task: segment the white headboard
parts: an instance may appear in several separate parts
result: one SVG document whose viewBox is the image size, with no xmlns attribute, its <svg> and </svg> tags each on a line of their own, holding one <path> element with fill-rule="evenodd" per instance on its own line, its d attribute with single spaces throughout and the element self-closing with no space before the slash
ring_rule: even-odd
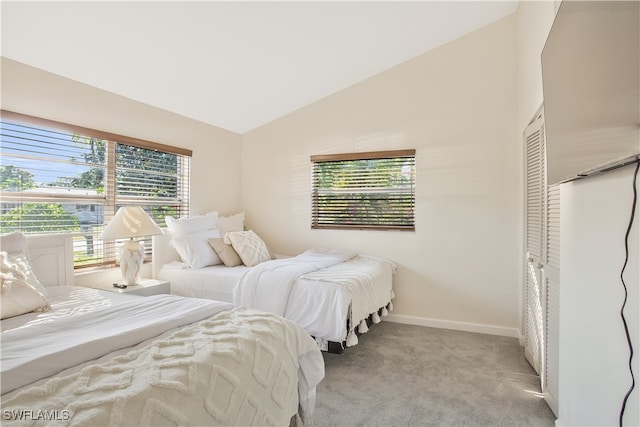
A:
<svg viewBox="0 0 640 427">
<path fill-rule="evenodd" d="M 40 282 L 45 286 L 74 285 L 73 262 L 73 240 L 71 235 L 27 235 L 29 255 L 33 271 Z"/>
<path fill-rule="evenodd" d="M 152 236 L 152 245 L 153 249 L 152 256 L 152 278 L 158 278 L 159 272 L 163 265 L 173 261 L 180 261 L 181 259 L 179 255 L 174 248 L 169 245 L 172 237 L 168 229 L 163 229 L 164 234 Z"/>
</svg>

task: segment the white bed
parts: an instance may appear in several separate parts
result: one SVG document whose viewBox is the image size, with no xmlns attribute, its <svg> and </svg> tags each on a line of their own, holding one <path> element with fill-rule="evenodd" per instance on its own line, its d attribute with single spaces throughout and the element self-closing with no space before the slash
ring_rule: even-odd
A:
<svg viewBox="0 0 640 427">
<path fill-rule="evenodd" d="M 171 294 L 200 298 L 204 298 L 228 302 L 233 302 L 233 289 L 240 279 L 250 268 L 246 266 L 227 267 L 223 265 L 218 265 L 199 268 L 190 268 L 182 262 L 175 261 L 165 264 L 157 273 L 156 278 L 170 282 L 171 290 Z"/>
<path fill-rule="evenodd" d="M 376 323 L 392 309 L 394 264 L 385 259 L 359 254 L 316 248 L 294 257 L 281 257 L 249 267 L 245 266 L 228 267 L 224 265 L 190 268 L 170 245 L 171 233 L 153 237 L 153 278 L 170 281 L 172 294 L 214 299 L 275 313 L 295 322 L 315 338 L 321 349 L 339 352 L 343 349 L 358 344 L 358 334 L 366 332 L 372 323 Z"/>
<path fill-rule="evenodd" d="M 315 387 L 324 376 L 324 364 L 317 346 L 304 330 L 279 316 L 222 302 L 169 295 L 141 297 L 77 287 L 59 286 L 65 275 L 42 276 L 45 287 L 48 310 L 11 316 L 2 320 L 2 393 L 3 425 L 46 425 L 54 421 L 67 425 L 157 425 L 166 423 L 184 425 L 288 425 L 292 421 L 310 426 L 315 396 Z M 3 260 L 3 316 L 7 315 L 5 304 L 16 296 L 24 281 L 17 276 L 7 279 L 14 265 Z M 47 259 L 58 267 L 69 261 Z"/>
</svg>

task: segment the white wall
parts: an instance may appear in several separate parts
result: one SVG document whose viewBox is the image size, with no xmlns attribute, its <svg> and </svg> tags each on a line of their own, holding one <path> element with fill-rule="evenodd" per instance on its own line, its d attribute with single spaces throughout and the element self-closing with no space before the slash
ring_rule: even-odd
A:
<svg viewBox="0 0 640 427">
<path fill-rule="evenodd" d="M 193 153 L 191 168 L 191 212 L 195 214 L 215 210 L 225 213 L 233 213 L 240 210 L 240 184 L 239 180 L 241 139 L 240 135 L 107 92 L 10 60 L 2 57 L 1 102 L 3 109 L 127 136 L 190 149 Z M 116 281 L 120 273 L 111 271 L 98 278 L 103 282 Z M 81 276 L 75 284 L 83 284 Z M 92 275 L 83 280 L 95 280 Z"/>
<path fill-rule="evenodd" d="M 622 399 L 630 384 L 630 377 L 626 369 L 628 356 L 621 320 L 618 314 L 622 300 L 622 287 L 618 279 L 623 260 L 623 237 L 631 206 L 631 167 L 622 169 L 561 186 L 560 348 L 559 385 L 559 415 L 557 426 L 597 425 L 616 425 Z M 522 1 L 517 11 L 518 33 L 518 128 L 522 131 L 543 100 L 540 55 L 555 16 L 557 1 Z M 634 367 L 636 378 L 636 389 L 629 402 L 623 425 L 640 425 L 638 378 L 639 367 L 637 354 L 640 347 L 639 316 L 639 274 L 640 253 L 638 239 L 638 227 L 637 223 L 632 235 L 630 262 L 627 275 L 630 294 L 626 311 L 636 352 Z"/>
<path fill-rule="evenodd" d="M 560 364 L 560 411 L 558 424 L 588 426 L 617 425 L 619 412 L 623 398 L 632 382 L 628 368 L 629 352 L 620 315 L 624 294 L 620 274 L 625 258 L 624 237 L 629 222 L 632 205 L 633 165 L 621 169 L 561 186 L 561 254 L 560 331 L 561 341 Z M 640 339 L 640 318 L 639 314 L 640 296 L 640 246 L 639 239 L 640 203 L 636 203 L 635 225 L 630 235 L 628 264 L 624 276 L 629 293 L 625 312 L 631 335 L 635 353 L 633 364 L 636 377 L 636 388 L 629 400 L 623 425 L 640 426 L 639 409 L 640 391 L 638 387 Z M 636 182 L 640 188 L 640 179 Z"/>
<path fill-rule="evenodd" d="M 516 127 L 516 70 L 515 19 L 511 16 L 407 62 L 243 135 L 242 152 L 242 204 L 248 213 L 247 222 L 277 253 L 296 254 L 312 246 L 342 247 L 386 257 L 397 263 L 399 267 L 395 282 L 394 320 L 510 335 L 518 335 L 520 313 L 518 256 L 520 235 L 518 212 L 521 202 L 519 136 Z M 416 232 L 336 231 L 310 229 L 311 173 L 310 155 L 392 149 L 416 148 Z"/>
</svg>

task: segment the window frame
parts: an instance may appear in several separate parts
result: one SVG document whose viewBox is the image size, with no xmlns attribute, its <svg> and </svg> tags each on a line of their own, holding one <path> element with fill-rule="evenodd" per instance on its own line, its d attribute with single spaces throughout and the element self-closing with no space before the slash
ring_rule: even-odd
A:
<svg viewBox="0 0 640 427">
<path fill-rule="evenodd" d="M 309 156 L 312 165 L 311 229 L 382 230 L 405 231 L 415 231 L 415 149 L 405 149 L 401 150 L 395 150 L 315 155 Z M 387 217 L 409 222 L 409 224 L 376 224 L 372 222 L 352 224 L 338 223 L 328 223 L 326 217 L 321 221 L 320 217 L 324 214 L 318 203 L 320 190 L 318 186 L 318 164 L 333 162 L 348 162 L 352 161 L 401 159 L 402 158 L 409 159 L 411 169 L 410 174 L 410 203 L 405 207 L 410 208 L 410 214 L 404 217 L 400 215 Z M 406 189 L 398 192 L 387 191 L 388 194 L 393 194 L 399 197 L 406 197 Z M 357 192 L 357 186 L 353 186 L 348 193 L 364 195 L 366 191 Z M 371 182 L 366 182 L 360 189 L 364 189 L 366 184 Z M 366 219 L 364 216 L 359 218 Z"/>
<path fill-rule="evenodd" d="M 139 205 L 148 207 L 157 204 L 152 197 L 129 196 L 116 194 L 116 172 L 117 168 L 116 148 L 118 144 L 180 156 L 176 159 L 185 170 L 175 173 L 179 177 L 176 187 L 180 206 L 179 210 L 188 212 L 190 201 L 190 180 L 189 173 L 192 150 L 182 148 L 75 125 L 28 115 L 6 110 L 0 110 L 0 120 L 39 128 L 48 131 L 62 132 L 105 141 L 104 184 L 104 194 L 85 196 L 66 197 L 58 194 L 44 196 L 45 193 L 30 195 L 20 192 L 1 192 L 10 200 L 14 200 L 18 203 L 32 202 L 37 203 L 72 203 L 80 204 L 87 203 L 102 204 L 102 222 L 97 226 L 104 226 L 111 220 L 120 205 Z M 116 257 L 116 241 L 103 240 L 102 256 L 100 260 L 96 259 L 85 264 L 80 264 L 74 259 L 74 270 L 110 267 L 118 265 Z M 81 236 L 85 237 L 89 236 L 93 239 L 95 232 L 69 231 L 62 233 L 71 235 L 75 237 Z M 151 261 L 150 237 L 147 239 L 146 252 L 145 261 Z M 40 232 L 36 234 L 62 234 L 59 232 Z"/>
</svg>

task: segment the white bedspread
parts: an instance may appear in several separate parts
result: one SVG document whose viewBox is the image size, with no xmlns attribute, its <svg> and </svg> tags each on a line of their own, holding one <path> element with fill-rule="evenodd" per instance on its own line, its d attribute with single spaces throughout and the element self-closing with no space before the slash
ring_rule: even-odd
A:
<svg viewBox="0 0 640 427">
<path fill-rule="evenodd" d="M 43 383 L 27 387 L 3 399 L 3 425 L 48 425 L 52 419 L 67 425 L 116 426 L 139 425 L 289 425 L 292 416 L 298 413 L 305 424 L 311 424 L 310 412 L 315 394 L 310 393 L 323 377 L 323 360 L 315 344 L 305 332 L 288 321 L 272 314 L 241 308 L 235 308 L 183 328 L 166 337 L 100 364 L 88 364 L 78 371 L 57 375 Z"/>
<path fill-rule="evenodd" d="M 2 394 L 86 361 L 99 357 L 111 351 L 137 344 L 170 329 L 198 321 L 231 307 L 231 304 L 201 299 L 185 299 L 169 295 L 157 295 L 152 297 L 132 299 L 117 305 L 84 314 L 81 318 L 71 317 L 52 322 L 41 323 L 2 333 L 1 375 L 2 383 Z"/>
<path fill-rule="evenodd" d="M 389 304 L 393 295 L 391 278 L 395 265 L 388 260 L 358 255 L 352 253 L 322 249 L 311 249 L 295 257 L 269 261 L 255 266 L 244 275 L 234 289 L 234 303 L 275 313 L 293 321 L 302 327 L 319 341 L 347 342 L 348 347 L 358 342 L 353 332 L 361 321 Z M 348 319 L 350 326 L 348 331 L 345 323 Z"/>
<path fill-rule="evenodd" d="M 375 311 L 389 304 L 393 295 L 392 288 L 392 276 L 395 266 L 390 261 L 380 258 L 362 255 L 357 255 L 347 261 L 303 275 L 302 280 L 335 283 L 342 286 L 351 298 L 351 323 L 350 332 L 354 330 L 362 320 L 366 318 Z"/>
<path fill-rule="evenodd" d="M 189 268 L 185 268 L 186 264 L 177 262 L 174 262 L 161 267 L 158 278 L 169 281 L 171 285 L 171 294 L 180 295 L 190 297 L 204 298 L 227 302 L 233 302 L 233 288 L 242 276 L 250 267 L 244 266 L 228 267 L 224 265 L 219 265 L 195 269 Z"/>
<path fill-rule="evenodd" d="M 292 416 L 296 414 L 304 424 L 312 424 L 311 416 L 315 402 L 315 388 L 324 376 L 324 361 L 316 345 L 306 332 L 291 322 L 275 315 L 215 301 L 161 295 L 156 297 L 131 297 L 112 302 L 108 297 L 89 304 L 54 302 L 55 311 L 44 316 L 15 319 L 14 327 L 2 332 L 2 389 L 3 425 L 48 425 L 53 421 L 67 425 L 288 425 Z"/>
<path fill-rule="evenodd" d="M 262 263 L 247 271 L 234 288 L 234 303 L 248 307 L 255 308 L 285 316 L 290 294 L 297 278 L 304 274 L 334 265 L 352 258 L 354 254 L 330 250 L 324 251 L 313 249 L 305 252 L 295 257 L 274 260 Z"/>
</svg>

